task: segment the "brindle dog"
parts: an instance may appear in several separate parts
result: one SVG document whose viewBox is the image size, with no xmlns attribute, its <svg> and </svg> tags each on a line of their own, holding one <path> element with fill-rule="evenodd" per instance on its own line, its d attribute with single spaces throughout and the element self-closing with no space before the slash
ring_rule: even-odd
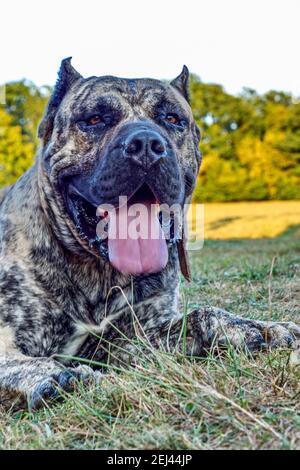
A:
<svg viewBox="0 0 300 470">
<path fill-rule="evenodd" d="M 188 275 L 183 242 L 170 237 L 167 241 L 167 265 L 150 267 L 145 263 L 131 273 L 132 260 L 118 259 L 111 263 L 108 243 L 96 236 L 96 208 L 103 203 L 117 204 L 119 195 L 123 195 L 144 201 L 154 200 L 171 205 L 175 203 L 182 205 L 189 200 L 194 187 L 201 160 L 199 149 L 200 133 L 194 121 L 188 101 L 188 69 L 184 67 L 182 73 L 169 84 L 154 79 L 122 79 L 109 76 L 84 78 L 73 68 L 69 58 L 61 63 L 58 80 L 39 129 L 42 144 L 34 166 L 0 196 L 0 225 L 1 245 L 0 278 L 0 397 L 2 403 L 27 401 L 32 409 L 60 394 L 60 389 L 71 391 L 77 379 L 85 381 L 98 380 L 100 373 L 67 357 L 78 357 L 103 363 L 134 363 L 136 352 L 133 340 L 138 332 L 154 346 L 161 345 L 168 350 L 183 350 L 190 355 L 202 355 L 213 345 L 245 346 L 252 351 L 266 347 L 291 347 L 300 336 L 300 328 L 292 323 L 263 322 L 240 318 L 216 308 L 205 308 L 192 311 L 185 319 L 178 307 L 179 270 Z M 113 266 L 126 266 L 123 273 Z M 184 331 L 185 341 L 181 341 Z"/>
</svg>

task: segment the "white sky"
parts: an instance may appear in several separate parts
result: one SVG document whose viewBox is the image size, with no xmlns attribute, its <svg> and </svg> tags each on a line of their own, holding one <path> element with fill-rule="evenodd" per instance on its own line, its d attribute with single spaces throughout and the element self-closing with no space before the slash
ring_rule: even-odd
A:
<svg viewBox="0 0 300 470">
<path fill-rule="evenodd" d="M 300 97 L 300 0 L 95 0 L 5 0 L 0 2 L 0 83 L 27 77 L 39 85 L 55 83 L 57 69 L 62 58 L 72 55 L 74 65 L 83 76 L 110 74 L 126 77 L 136 77 L 149 76 L 159 78 L 172 78 L 179 73 L 184 63 L 205 82 L 222 83 L 228 91 L 236 93 L 244 86 L 255 88 L 262 93 L 272 88 L 290 91 Z"/>
</svg>

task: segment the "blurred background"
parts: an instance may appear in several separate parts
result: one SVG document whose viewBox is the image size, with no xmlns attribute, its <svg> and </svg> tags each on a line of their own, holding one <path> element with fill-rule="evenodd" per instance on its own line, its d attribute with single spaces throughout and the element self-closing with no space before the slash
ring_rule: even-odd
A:
<svg viewBox="0 0 300 470">
<path fill-rule="evenodd" d="M 85 4 L 75 0 L 56 1 L 12 0 L 0 7 L 1 28 L 0 105 L 0 187 L 12 184 L 32 163 L 38 146 L 37 127 L 50 94 L 62 58 L 72 55 L 74 65 L 83 76 L 112 74 L 125 77 L 138 77 L 147 76 L 164 79 L 171 79 L 178 75 L 184 62 L 191 71 L 191 102 L 195 118 L 201 129 L 203 162 L 193 201 L 205 203 L 205 238 L 260 238 L 281 236 L 287 234 L 300 235 L 300 63 L 299 59 L 300 31 L 299 26 L 300 0 L 271 1 L 243 0 L 212 0 L 208 2 L 200 0 L 152 0 L 102 1 L 91 0 Z"/>
</svg>

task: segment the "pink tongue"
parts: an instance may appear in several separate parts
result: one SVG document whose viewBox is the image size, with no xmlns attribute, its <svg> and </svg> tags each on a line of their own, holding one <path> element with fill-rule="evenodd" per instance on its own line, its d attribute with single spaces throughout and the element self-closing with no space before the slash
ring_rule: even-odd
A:
<svg viewBox="0 0 300 470">
<path fill-rule="evenodd" d="M 155 273 L 161 271 L 166 265 L 168 261 L 168 252 L 166 242 L 155 210 L 151 210 L 151 203 L 147 202 L 142 203 L 144 209 L 134 215 L 127 214 L 131 206 L 125 205 L 120 208 L 114 213 L 110 215 L 108 237 L 108 249 L 109 259 L 111 263 L 116 269 L 125 274 L 140 275 L 138 274 Z"/>
</svg>

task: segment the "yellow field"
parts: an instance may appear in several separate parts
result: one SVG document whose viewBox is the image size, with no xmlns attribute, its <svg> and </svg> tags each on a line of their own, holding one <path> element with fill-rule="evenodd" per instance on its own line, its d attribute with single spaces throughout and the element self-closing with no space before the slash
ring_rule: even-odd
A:
<svg viewBox="0 0 300 470">
<path fill-rule="evenodd" d="M 205 239 L 255 238 L 275 237 L 283 234 L 288 230 L 292 231 L 294 235 L 300 236 L 300 201 L 268 201 L 264 202 L 217 203 L 206 203 L 204 206 L 204 225 Z"/>
</svg>

